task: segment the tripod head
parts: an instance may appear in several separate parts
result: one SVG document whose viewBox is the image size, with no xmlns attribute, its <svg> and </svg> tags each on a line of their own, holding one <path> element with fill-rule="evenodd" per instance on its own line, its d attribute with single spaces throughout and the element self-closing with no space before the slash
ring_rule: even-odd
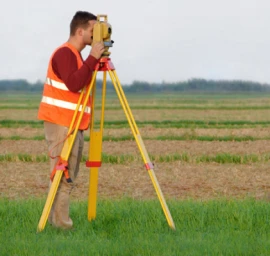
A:
<svg viewBox="0 0 270 256">
<path fill-rule="evenodd" d="M 112 54 L 108 51 L 109 47 L 112 47 L 114 42 L 115 41 L 111 40 L 112 29 L 111 25 L 107 22 L 107 15 L 97 15 L 97 21 L 95 25 L 94 24 L 93 35 L 93 40 L 92 44 L 96 43 L 97 42 L 103 42 L 104 44 L 105 50 L 103 54 L 101 55 L 104 57 L 109 57 L 110 54 Z M 101 22 L 101 18 L 104 18 L 103 22 L 102 20 Z"/>
</svg>

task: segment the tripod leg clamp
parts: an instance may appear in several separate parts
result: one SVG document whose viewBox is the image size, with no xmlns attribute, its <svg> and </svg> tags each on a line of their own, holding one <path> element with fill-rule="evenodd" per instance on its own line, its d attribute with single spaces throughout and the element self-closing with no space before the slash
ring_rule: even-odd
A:
<svg viewBox="0 0 270 256">
<path fill-rule="evenodd" d="M 101 161 L 86 161 L 86 167 L 101 167 Z"/>
<path fill-rule="evenodd" d="M 51 181 L 53 181 L 53 179 L 57 170 L 62 170 L 68 183 L 71 183 L 72 181 L 69 175 L 68 170 L 68 162 L 64 160 L 60 159 L 59 160 L 52 172 L 50 176 Z"/>
<path fill-rule="evenodd" d="M 150 170 L 154 168 L 154 165 L 151 163 L 146 163 L 145 166 L 147 170 Z"/>
</svg>

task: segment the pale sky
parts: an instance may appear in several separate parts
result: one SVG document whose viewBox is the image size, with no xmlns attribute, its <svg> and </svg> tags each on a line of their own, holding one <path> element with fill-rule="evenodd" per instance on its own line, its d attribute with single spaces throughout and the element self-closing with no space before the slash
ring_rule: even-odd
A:
<svg viewBox="0 0 270 256">
<path fill-rule="evenodd" d="M 1 40 L 0 79 L 27 79 L 30 83 L 45 79 L 49 59 L 53 51 L 68 39 L 70 22 L 75 12 L 79 10 L 91 12 L 95 14 L 107 14 L 109 22 L 112 26 L 113 32 L 111 37 L 114 42 L 114 46 L 110 48 L 112 61 L 122 84 L 129 84 L 136 80 L 151 82 L 173 82 L 182 81 L 194 78 L 215 79 L 237 79 L 270 83 L 270 13 L 270 0 L 135 0 L 131 1 L 123 0 L 99 0 L 95 1 L 83 0 L 48 0 L 44 1 L 36 0 L 10 0 L 1 4 L 0 15 L 1 26 L 0 35 Z M 81 54 L 85 59 L 91 47 L 86 47 Z"/>
</svg>

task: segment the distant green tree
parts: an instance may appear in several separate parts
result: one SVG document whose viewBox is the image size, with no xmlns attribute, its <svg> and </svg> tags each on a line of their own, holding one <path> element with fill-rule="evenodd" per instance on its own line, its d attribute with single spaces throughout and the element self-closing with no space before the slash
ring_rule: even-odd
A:
<svg viewBox="0 0 270 256">
<path fill-rule="evenodd" d="M 195 78 L 186 81 L 172 82 L 168 83 L 164 81 L 160 83 L 149 83 L 144 81 L 134 80 L 131 85 L 123 85 L 124 91 L 128 93 L 147 93 L 176 92 L 213 92 L 217 93 L 230 92 L 270 92 L 270 84 L 263 84 L 256 82 L 247 81 L 241 80 L 208 80 L 199 78 Z M 43 82 L 39 80 L 34 83 L 30 83 L 24 79 L 18 79 L 16 80 L 0 80 L 0 92 L 8 92 L 12 91 L 23 92 L 42 92 L 43 88 Z M 107 92 L 114 91 L 114 87 L 111 81 L 108 79 L 106 83 Z M 102 80 L 97 80 L 97 90 L 101 90 L 102 86 Z"/>
</svg>

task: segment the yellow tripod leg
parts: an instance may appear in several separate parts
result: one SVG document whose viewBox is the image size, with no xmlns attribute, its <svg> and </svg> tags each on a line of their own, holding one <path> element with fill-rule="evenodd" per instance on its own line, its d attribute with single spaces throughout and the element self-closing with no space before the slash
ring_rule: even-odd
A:
<svg viewBox="0 0 270 256">
<path fill-rule="evenodd" d="M 143 156 L 145 157 L 146 161 L 145 163 L 151 180 L 156 192 L 162 208 L 166 218 L 169 226 L 173 229 L 175 229 L 175 225 L 165 199 L 163 195 L 162 191 L 160 187 L 154 171 L 153 169 L 153 165 L 148 163 L 151 163 L 150 159 L 146 150 L 145 146 L 143 142 L 140 134 L 137 134 L 138 141 L 137 143 L 139 147 L 140 148 L 141 148 Z"/>
<path fill-rule="evenodd" d="M 89 161 L 87 162 L 87 166 L 90 167 L 89 184 L 88 207 L 88 220 L 90 221 L 96 218 L 97 191 L 98 189 L 98 170 L 101 165 L 102 155 L 102 138 L 103 134 L 104 112 L 105 106 L 106 84 L 106 72 L 104 72 L 103 75 L 102 98 L 102 106 L 101 110 L 100 127 L 98 131 L 94 131 L 94 106 L 92 112 L 92 117 L 90 131 L 90 138 L 89 157 Z M 94 86 L 93 95 L 93 106 L 95 102 L 95 97 L 96 91 Z"/>
<path fill-rule="evenodd" d="M 96 218 L 96 203 L 97 199 L 98 179 L 98 170 L 101 165 L 101 161 L 102 141 L 102 132 L 98 131 L 93 131 L 92 133 L 91 131 L 90 142 L 90 148 L 89 163 L 88 167 L 90 167 L 89 189 L 88 204 L 88 220 L 90 221 Z"/>
<path fill-rule="evenodd" d="M 114 69 L 113 71 L 109 70 L 109 73 L 119 99 L 125 113 L 133 134 L 143 159 L 156 192 L 162 208 L 169 226 L 173 229 L 175 229 L 175 225 L 167 205 L 165 199 L 161 190 L 153 169 L 153 165 L 152 165 L 144 144 L 143 142 L 137 126 L 132 114 L 124 93 L 124 92 L 121 86 L 120 81 Z"/>
<path fill-rule="evenodd" d="M 55 176 L 51 185 L 50 188 L 46 202 L 40 219 L 38 225 L 37 232 L 41 232 L 45 227 L 50 211 L 56 194 L 60 181 L 62 177 L 63 172 L 62 170 L 58 170 L 57 172 L 56 170 Z"/>
<path fill-rule="evenodd" d="M 93 72 L 93 77 L 91 82 L 85 94 L 84 95 L 84 91 L 82 91 L 77 104 L 68 132 L 69 136 L 65 142 L 63 148 L 61 152 L 61 159 L 67 161 L 71 152 L 74 143 L 84 112 L 86 106 L 95 80 L 96 78 L 97 71 Z M 38 224 L 37 231 L 37 232 L 41 232 L 45 227 L 52 206 L 56 195 L 63 172 L 62 170 L 56 170 L 56 172 L 48 194 L 44 208 L 40 219 Z M 78 112 L 81 104 L 82 103 L 82 107 L 78 120 L 77 118 Z M 73 134 L 70 134 L 75 124 L 76 122 L 76 125 Z M 82 102 L 83 96 L 85 96 L 83 102 L 83 104 Z"/>
<path fill-rule="evenodd" d="M 42 231 L 45 227 L 46 223 L 54 201 L 59 185 L 61 179 L 63 174 L 63 170 L 56 170 L 56 172 L 48 194 L 46 202 L 40 219 L 37 230 L 38 232 Z M 69 149 L 72 147 L 73 143 L 74 134 L 71 134 L 65 142 L 63 148 L 61 152 L 61 157 L 63 160 L 67 160 L 69 155 Z"/>
</svg>

